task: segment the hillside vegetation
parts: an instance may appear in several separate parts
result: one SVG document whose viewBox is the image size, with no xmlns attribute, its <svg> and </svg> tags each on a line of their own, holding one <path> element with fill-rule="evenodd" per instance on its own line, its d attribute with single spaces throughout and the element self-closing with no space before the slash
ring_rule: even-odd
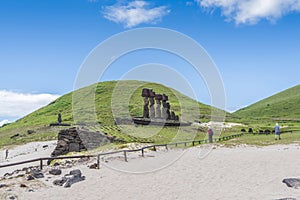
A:
<svg viewBox="0 0 300 200">
<path fill-rule="evenodd" d="M 0 146 L 23 143 L 31 141 L 56 139 L 58 131 L 67 127 L 49 127 L 49 124 L 57 122 L 57 114 L 61 112 L 63 123 L 68 123 L 73 126 L 78 125 L 87 127 L 93 130 L 100 130 L 110 135 L 118 137 L 130 142 L 140 141 L 140 142 L 159 142 L 167 140 L 164 135 L 160 137 L 159 134 L 154 137 L 145 137 L 141 140 L 136 135 L 124 134 L 115 124 L 114 118 L 118 117 L 123 118 L 137 116 L 142 116 L 143 106 L 143 99 L 140 94 L 143 87 L 151 88 L 157 93 L 164 93 L 168 95 L 171 106 L 171 110 L 178 114 L 183 121 L 208 120 L 211 113 L 211 107 L 207 105 L 199 103 L 175 90 L 162 85 L 161 84 L 137 81 L 111 81 L 107 82 L 101 82 L 91 86 L 86 87 L 62 96 L 44 107 L 12 123 L 0 128 Z M 77 109 L 77 118 L 74 120 L 73 105 L 73 97 L 77 97 L 74 99 L 75 105 L 80 104 L 80 109 Z M 161 132 L 166 131 L 170 134 L 176 134 L 177 128 L 164 128 Z M 10 139 L 11 136 L 18 133 L 20 135 L 15 139 Z M 28 134 L 28 130 L 34 130 L 35 134 Z M 126 131 L 130 130 L 135 131 L 130 127 L 126 127 Z M 92 96 L 93 97 L 91 101 L 87 99 Z M 97 121 L 93 121 L 94 117 Z"/>
<path fill-rule="evenodd" d="M 300 122 L 300 85 L 291 88 L 269 97 L 260 101 L 249 106 L 236 111 L 233 115 L 243 122 L 269 122 L 273 121 L 282 122 Z"/>
</svg>

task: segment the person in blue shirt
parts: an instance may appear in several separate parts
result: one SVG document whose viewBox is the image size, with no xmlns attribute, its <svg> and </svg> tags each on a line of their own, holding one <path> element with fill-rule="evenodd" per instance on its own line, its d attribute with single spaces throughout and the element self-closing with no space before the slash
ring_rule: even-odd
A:
<svg viewBox="0 0 300 200">
<path fill-rule="evenodd" d="M 280 139 L 278 140 L 282 139 L 280 137 L 280 128 L 277 122 L 275 128 L 274 126 L 275 134 L 275 140 Z"/>
</svg>

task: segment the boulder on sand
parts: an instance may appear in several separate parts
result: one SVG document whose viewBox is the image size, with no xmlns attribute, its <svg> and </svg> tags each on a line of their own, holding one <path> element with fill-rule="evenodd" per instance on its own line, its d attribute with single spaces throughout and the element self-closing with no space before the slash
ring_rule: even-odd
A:
<svg viewBox="0 0 300 200">
<path fill-rule="evenodd" d="M 299 187 L 300 187 L 300 178 L 286 178 L 288 179 L 284 179 L 282 182 L 286 184 L 288 187 L 292 187 L 296 189 Z"/>
</svg>

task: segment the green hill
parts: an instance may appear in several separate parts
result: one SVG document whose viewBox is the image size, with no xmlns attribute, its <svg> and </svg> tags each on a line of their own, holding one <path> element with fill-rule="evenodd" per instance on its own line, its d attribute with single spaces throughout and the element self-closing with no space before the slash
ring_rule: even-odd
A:
<svg viewBox="0 0 300 200">
<path fill-rule="evenodd" d="M 72 125 L 81 125 L 93 130 L 99 130 L 99 125 L 101 125 L 100 130 L 112 136 L 120 137 L 129 142 L 138 140 L 137 137 L 126 134 L 122 134 L 122 131 L 114 123 L 114 117 L 118 117 L 123 118 L 137 116 L 142 116 L 143 106 L 143 99 L 140 94 L 143 87 L 151 88 L 157 93 L 164 93 L 168 95 L 171 106 L 171 110 L 178 114 L 183 121 L 206 120 L 211 114 L 211 107 L 197 102 L 175 90 L 162 85 L 161 84 L 137 81 L 111 81 L 107 82 L 102 82 L 75 91 L 62 96 L 48 105 L 20 119 L 13 123 L 6 125 L 0 129 L 0 146 L 13 144 L 24 143 L 31 141 L 56 139 L 56 135 L 59 130 L 67 127 L 49 127 L 49 124 L 57 122 L 57 114 L 61 112 L 63 123 L 68 123 Z M 157 138 L 143 139 L 142 142 L 164 141 Z M 77 116 L 74 120 L 74 110 L 78 104 L 80 108 L 76 110 Z M 10 137 L 18 132 L 19 136 L 12 140 Z M 28 130 L 32 130 L 36 133 L 28 134 Z M 123 100 L 126 96 L 128 99 Z M 73 107 L 73 99 L 75 107 Z M 94 97 L 92 99 L 87 97 Z M 92 112 L 94 108 L 95 113 Z M 200 115 L 198 111 L 200 109 Z M 162 138 L 165 136 L 159 136 Z M 96 121 L 93 120 L 95 117 Z"/>
<path fill-rule="evenodd" d="M 287 122 L 285 121 L 295 122 L 300 121 L 300 85 L 291 88 L 269 97 L 242 109 L 239 110 L 234 113 L 234 116 L 239 118 L 242 122 L 249 121 L 262 121 L 260 122 L 269 121 L 276 121 Z"/>
</svg>

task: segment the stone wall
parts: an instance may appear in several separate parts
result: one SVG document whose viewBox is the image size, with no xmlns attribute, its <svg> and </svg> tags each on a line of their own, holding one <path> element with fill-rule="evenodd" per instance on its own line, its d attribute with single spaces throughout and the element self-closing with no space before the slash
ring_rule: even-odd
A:
<svg viewBox="0 0 300 200">
<path fill-rule="evenodd" d="M 70 152 L 77 152 L 84 151 L 90 149 L 96 148 L 114 141 L 115 138 L 107 136 L 99 132 L 92 132 L 74 127 L 69 129 L 61 130 L 58 134 L 58 140 L 56 148 L 54 150 L 51 155 L 53 157 L 66 154 Z"/>
</svg>

